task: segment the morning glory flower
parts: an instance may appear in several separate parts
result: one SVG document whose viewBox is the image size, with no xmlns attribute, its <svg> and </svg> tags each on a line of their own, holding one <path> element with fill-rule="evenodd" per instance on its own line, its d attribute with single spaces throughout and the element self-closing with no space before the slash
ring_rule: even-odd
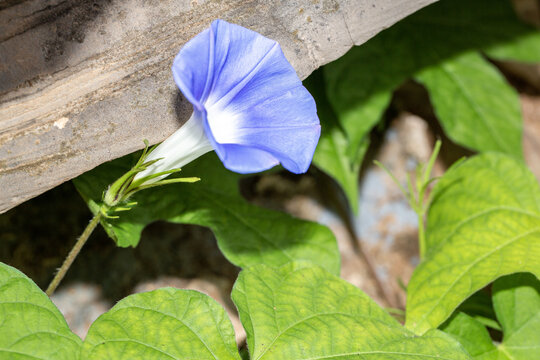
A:
<svg viewBox="0 0 540 360">
<path fill-rule="evenodd" d="M 193 115 L 184 125 L 149 154 L 145 161 L 160 160 L 153 163 L 145 170 L 136 175 L 136 179 L 181 167 L 208 151 L 214 150 L 226 168 L 239 173 L 252 173 L 266 170 L 281 163 L 283 167 L 294 173 L 306 172 L 311 162 L 320 134 L 320 127 L 314 100 L 302 84 L 296 73 L 285 57 L 278 43 L 248 29 L 217 19 L 206 29 L 183 46 L 174 60 L 172 68 L 174 80 L 181 91 L 193 106 Z"/>
</svg>

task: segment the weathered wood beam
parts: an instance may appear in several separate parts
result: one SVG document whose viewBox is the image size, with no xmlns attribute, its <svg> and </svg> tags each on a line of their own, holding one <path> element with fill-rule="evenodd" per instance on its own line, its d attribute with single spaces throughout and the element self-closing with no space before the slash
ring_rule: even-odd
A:
<svg viewBox="0 0 540 360">
<path fill-rule="evenodd" d="M 361 44 L 383 29 L 436 0 L 296 0 L 284 1 L 250 0 L 199 1 L 181 0 L 150 1 L 128 0 L 0 0 L 0 213 L 98 165 L 141 148 L 143 138 L 155 143 L 164 139 L 182 124 L 190 115 L 191 107 L 175 87 L 170 70 L 172 59 L 183 44 L 218 18 L 250 28 L 280 42 L 285 54 L 303 79 L 317 68 L 341 56 L 352 46 Z"/>
</svg>

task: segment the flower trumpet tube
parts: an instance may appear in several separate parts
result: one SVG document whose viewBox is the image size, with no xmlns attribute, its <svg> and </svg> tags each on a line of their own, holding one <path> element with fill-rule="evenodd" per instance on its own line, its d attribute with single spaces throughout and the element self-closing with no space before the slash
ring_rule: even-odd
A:
<svg viewBox="0 0 540 360">
<path fill-rule="evenodd" d="M 192 103 L 194 110 L 192 117 L 176 132 L 153 150 L 148 156 L 147 161 L 158 160 L 135 177 L 139 178 L 181 167 L 208 151 L 214 150 L 226 168 L 239 173 L 251 173 L 263 171 L 281 163 L 283 167 L 294 173 L 306 172 L 311 162 L 320 134 L 320 125 L 314 100 L 302 84 L 296 73 L 285 57 L 278 43 L 248 29 L 217 19 L 206 29 L 183 46 L 174 60 L 172 71 L 175 82 L 186 98 Z"/>
</svg>

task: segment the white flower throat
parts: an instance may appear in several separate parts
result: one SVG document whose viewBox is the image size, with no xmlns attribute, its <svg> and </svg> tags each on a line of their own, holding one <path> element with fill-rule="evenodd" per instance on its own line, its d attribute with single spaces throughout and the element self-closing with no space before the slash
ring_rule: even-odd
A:
<svg viewBox="0 0 540 360">
<path fill-rule="evenodd" d="M 214 150 L 204 131 L 202 113 L 195 110 L 189 120 L 184 124 L 174 133 L 152 151 L 148 156 L 146 161 L 155 160 L 161 158 L 161 160 L 151 165 L 146 170 L 139 173 L 134 179 L 138 179 L 153 174 L 177 168 L 180 168 L 206 153 L 210 151 Z M 149 183 L 157 181 L 165 177 L 165 176 L 152 179 Z"/>
</svg>

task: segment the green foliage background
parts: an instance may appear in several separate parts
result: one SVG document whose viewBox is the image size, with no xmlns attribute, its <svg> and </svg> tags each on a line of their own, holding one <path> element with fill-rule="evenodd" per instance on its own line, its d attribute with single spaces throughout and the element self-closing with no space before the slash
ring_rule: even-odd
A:
<svg viewBox="0 0 540 360">
<path fill-rule="evenodd" d="M 323 74 L 308 80 L 307 84 L 317 101 L 323 132 L 314 160 L 315 164 L 334 178 L 343 188 L 352 208 L 356 212 L 358 208 L 358 182 L 359 170 L 369 139 L 369 132 L 380 121 L 392 98 L 392 92 L 408 79 L 413 79 L 426 87 L 436 114 L 446 134 L 456 143 L 475 151 L 498 151 L 522 159 L 522 120 L 518 95 L 500 73 L 484 56 L 494 59 L 527 62 L 540 62 L 540 32 L 517 19 L 509 0 L 442 0 L 417 12 L 379 34 L 364 44 L 350 50 L 346 55 L 324 67 Z"/>
</svg>

